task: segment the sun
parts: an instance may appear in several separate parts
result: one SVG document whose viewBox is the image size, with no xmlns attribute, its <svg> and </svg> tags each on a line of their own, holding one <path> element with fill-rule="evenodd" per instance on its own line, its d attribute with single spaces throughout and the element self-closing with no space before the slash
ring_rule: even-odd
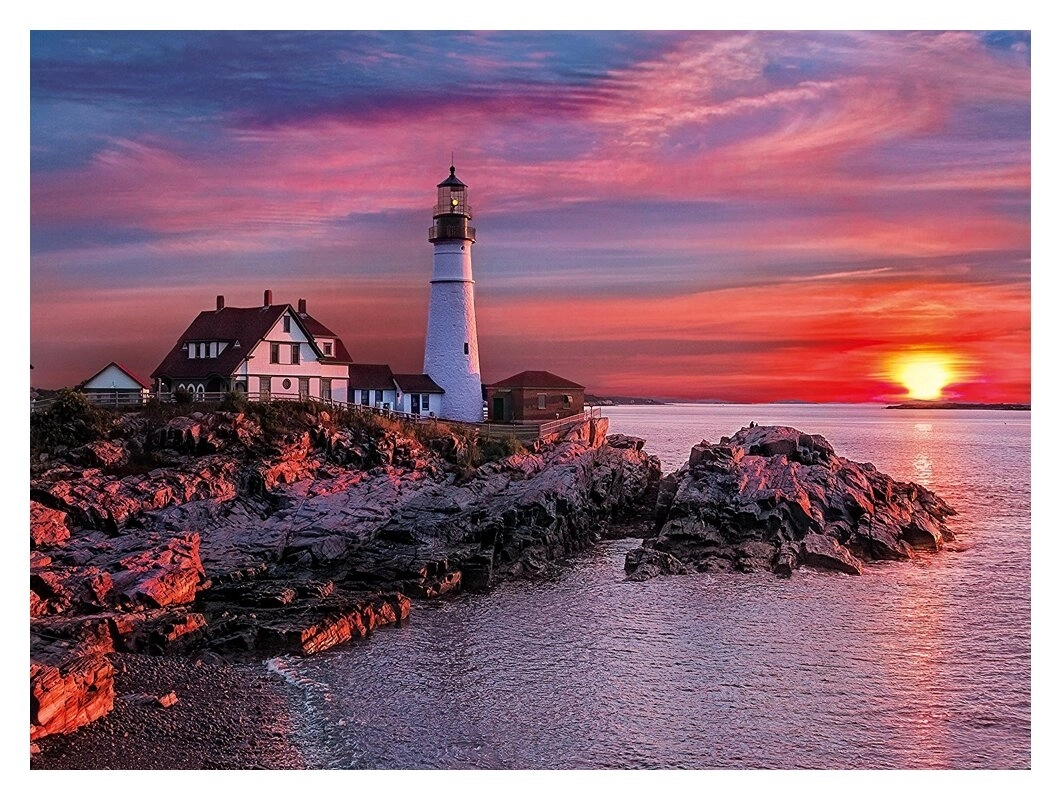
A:
<svg viewBox="0 0 1061 800">
<path fill-rule="evenodd" d="M 939 400 L 945 388 L 957 378 L 952 365 L 953 360 L 945 354 L 922 352 L 899 355 L 893 363 L 891 370 L 892 377 L 906 388 L 910 399 L 921 400 Z"/>
</svg>

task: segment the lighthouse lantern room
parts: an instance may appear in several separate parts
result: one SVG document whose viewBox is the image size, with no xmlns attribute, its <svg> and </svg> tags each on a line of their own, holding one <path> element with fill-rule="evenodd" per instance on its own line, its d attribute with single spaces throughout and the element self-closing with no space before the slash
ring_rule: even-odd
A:
<svg viewBox="0 0 1061 800">
<path fill-rule="evenodd" d="M 483 421 L 483 406 L 474 303 L 474 282 L 472 274 L 471 246 L 475 241 L 475 229 L 468 224 L 472 216 L 467 197 L 467 187 L 455 174 L 455 167 L 451 166 L 449 176 L 437 186 L 438 194 L 428 240 L 434 245 L 433 267 L 424 362 L 424 370 L 444 391 L 440 416 L 458 421 L 479 422 Z"/>
</svg>

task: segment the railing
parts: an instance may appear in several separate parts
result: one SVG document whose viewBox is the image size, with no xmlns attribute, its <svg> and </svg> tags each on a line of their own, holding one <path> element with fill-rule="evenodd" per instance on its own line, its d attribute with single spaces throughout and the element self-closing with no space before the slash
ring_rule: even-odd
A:
<svg viewBox="0 0 1061 800">
<path fill-rule="evenodd" d="M 460 223 L 452 222 L 447 222 L 434 225 L 429 229 L 429 241 L 433 242 L 438 240 L 453 239 L 466 239 L 474 242 L 476 233 L 475 228 L 467 224 L 463 219 Z"/>
<path fill-rule="evenodd" d="M 512 436 L 523 441 L 533 440 L 560 433 L 592 419 L 600 419 L 602 410 L 598 407 L 591 408 L 575 414 L 555 420 L 550 420 L 543 422 L 492 422 L 488 421 L 480 424 L 474 423 L 450 423 L 478 429 L 481 436 L 488 438 L 499 438 L 505 436 Z"/>
<path fill-rule="evenodd" d="M 584 410 L 578 414 L 541 424 L 539 430 L 539 436 L 543 437 L 561 432 L 577 424 L 580 424 L 591 419 L 599 419 L 601 416 L 601 411 L 599 407 L 592 407 L 588 410 Z"/>
</svg>

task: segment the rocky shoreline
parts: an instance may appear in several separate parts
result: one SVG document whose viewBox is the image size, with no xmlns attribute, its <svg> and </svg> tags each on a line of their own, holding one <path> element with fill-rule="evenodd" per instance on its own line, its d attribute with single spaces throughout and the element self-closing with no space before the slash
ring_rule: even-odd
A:
<svg viewBox="0 0 1061 800">
<path fill-rule="evenodd" d="M 597 542 L 611 522 L 623 520 L 653 496 L 659 477 L 659 461 L 643 452 L 641 439 L 608 435 L 607 420 L 590 420 L 528 450 L 510 442 L 508 453 L 466 431 L 436 423 L 415 427 L 365 416 L 342 418 L 329 410 L 309 406 L 290 409 L 284 422 L 235 411 L 198 412 L 161 420 L 134 413 L 110 422 L 104 436 L 61 452 L 44 454 L 34 466 L 31 484 L 31 743 L 74 732 L 112 714 L 121 702 L 115 656 L 137 654 L 215 666 L 282 653 L 312 655 L 405 619 L 416 599 L 486 588 L 501 579 L 542 573 L 555 560 Z M 496 447 L 486 458 L 477 449 Z"/>
<path fill-rule="evenodd" d="M 263 665 L 270 654 L 315 654 L 406 620 L 418 599 L 486 589 L 501 580 L 547 574 L 558 560 L 606 538 L 642 537 L 625 562 L 630 581 L 692 571 L 767 569 L 783 577 L 802 567 L 860 574 L 863 560 L 909 558 L 916 549 L 937 550 L 953 536 L 945 520 L 955 512 L 933 493 L 836 455 L 826 440 L 784 427 L 745 428 L 718 444 L 697 444 L 684 468 L 661 480 L 659 460 L 643 451 L 643 439 L 608 434 L 608 420 L 590 420 L 529 448 L 478 442 L 474 433 L 437 423 L 416 427 L 307 406 L 288 409 L 279 421 L 274 410 L 197 412 L 163 418 L 134 413 L 109 421 L 104 434 L 78 446 L 38 455 L 31 474 L 31 766 L 36 769 L 304 769 L 308 766 L 291 739 L 300 723 L 300 694 Z"/>
</svg>

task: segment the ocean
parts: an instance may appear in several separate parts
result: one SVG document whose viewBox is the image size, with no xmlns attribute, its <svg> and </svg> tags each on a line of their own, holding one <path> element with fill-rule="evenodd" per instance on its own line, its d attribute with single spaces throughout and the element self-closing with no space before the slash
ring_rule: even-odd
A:
<svg viewBox="0 0 1061 800">
<path fill-rule="evenodd" d="M 902 562 L 868 564 L 862 577 L 800 570 L 787 580 L 768 574 L 701 574 L 661 577 L 641 583 L 624 581 L 623 556 L 638 540 L 609 541 L 570 559 L 558 578 L 507 582 L 486 593 L 415 603 L 410 622 L 312 658 L 283 657 L 271 665 L 305 693 L 305 726 L 295 733 L 311 767 L 332 769 L 1029 769 L 1031 760 L 1030 501 L 1030 412 L 886 410 L 876 405 L 682 405 L 604 408 L 613 431 L 646 438 L 646 450 L 660 457 L 665 475 L 681 466 L 693 444 L 731 434 L 748 423 L 789 425 L 827 438 L 838 454 L 929 487 L 959 510 L 951 525 L 958 538 L 943 551 Z"/>
</svg>

